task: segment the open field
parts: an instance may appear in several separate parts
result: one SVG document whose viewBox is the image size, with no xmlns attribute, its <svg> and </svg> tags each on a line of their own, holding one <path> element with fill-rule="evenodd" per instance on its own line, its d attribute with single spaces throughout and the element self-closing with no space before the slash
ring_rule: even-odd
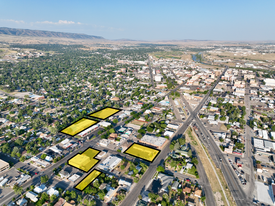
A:
<svg viewBox="0 0 275 206">
<path fill-rule="evenodd" d="M 78 154 L 74 156 L 74 157 L 69 160 L 68 159 L 68 164 L 85 172 L 88 172 L 91 168 L 92 170 L 93 166 L 99 162 L 99 160 L 94 158 L 94 157 L 101 151 L 97 150 L 91 148 L 89 148 L 82 153 L 83 154 Z"/>
<path fill-rule="evenodd" d="M 190 61 L 192 60 L 191 53 L 189 53 L 181 51 L 158 51 L 160 52 L 156 52 L 149 54 L 151 55 L 157 59 L 161 58 L 168 59 L 177 59 L 190 60 Z"/>
<path fill-rule="evenodd" d="M 143 159 L 147 161 L 153 162 L 153 161 L 157 156 L 160 152 L 160 150 L 158 150 L 148 147 L 135 143 L 131 145 L 124 153 L 137 157 Z"/>
<path fill-rule="evenodd" d="M 97 123 L 97 121 L 92 120 L 85 118 L 83 118 L 74 123 L 62 130 L 60 131 L 63 133 L 73 136 L 88 128 Z"/>
<path fill-rule="evenodd" d="M 85 177 L 80 183 L 75 186 L 75 188 L 81 191 L 82 191 L 97 178 L 101 173 L 101 172 L 97 170 L 93 170 L 90 174 Z"/>
<path fill-rule="evenodd" d="M 210 52 L 212 53 L 209 53 L 212 58 L 214 57 L 216 59 L 228 59 L 228 58 L 232 59 L 249 60 L 261 61 L 270 60 L 275 60 L 275 53 L 260 53 L 256 52 L 250 53 L 244 53 L 246 52 L 238 53 L 228 52 L 214 53 Z M 204 55 L 204 57 L 207 57 L 207 55 Z"/>
</svg>

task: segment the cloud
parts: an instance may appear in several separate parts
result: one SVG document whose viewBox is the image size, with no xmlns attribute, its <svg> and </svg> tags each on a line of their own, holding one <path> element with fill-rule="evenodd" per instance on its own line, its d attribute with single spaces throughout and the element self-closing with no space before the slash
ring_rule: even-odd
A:
<svg viewBox="0 0 275 206">
<path fill-rule="evenodd" d="M 38 24 L 45 24 L 60 25 L 71 25 L 76 24 L 80 25 L 83 23 L 77 22 L 64 20 L 60 20 L 57 22 L 48 21 L 36 22 Z"/>
<path fill-rule="evenodd" d="M 0 21 L 9 22 L 11 22 L 19 24 L 23 24 L 26 23 L 22 20 L 18 20 L 8 19 L 0 19 Z"/>
</svg>

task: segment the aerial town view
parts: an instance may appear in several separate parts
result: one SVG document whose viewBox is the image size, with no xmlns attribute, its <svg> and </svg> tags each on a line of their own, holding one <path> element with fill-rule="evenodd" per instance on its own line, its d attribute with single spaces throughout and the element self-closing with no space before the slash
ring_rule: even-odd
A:
<svg viewBox="0 0 275 206">
<path fill-rule="evenodd" d="M 71 1 L 43 2 L 28 0 L 24 1 L 3 1 L 0 10 L 1 15 L 0 22 L 0 206 L 243 206 L 250 205 L 267 206 L 275 205 L 275 52 L 274 1 L 267 0 L 264 6 L 260 1 L 226 2 L 142 1 L 113 1 L 103 2 L 85 1 L 81 2 Z"/>
</svg>

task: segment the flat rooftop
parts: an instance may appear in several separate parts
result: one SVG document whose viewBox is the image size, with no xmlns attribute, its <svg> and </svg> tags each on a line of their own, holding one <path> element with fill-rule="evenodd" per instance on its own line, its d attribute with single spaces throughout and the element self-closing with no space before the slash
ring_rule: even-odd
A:
<svg viewBox="0 0 275 206">
<path fill-rule="evenodd" d="M 160 147 L 165 143 L 167 139 L 162 137 L 157 137 L 153 135 L 144 135 L 141 140 L 141 141 L 146 142 L 152 145 L 154 145 L 158 147 Z"/>
<path fill-rule="evenodd" d="M 156 158 L 160 151 L 160 150 L 155 149 L 142 145 L 135 143 L 133 143 L 124 153 L 143 159 L 150 162 L 153 162 L 155 158 Z"/>
<path fill-rule="evenodd" d="M 122 110 L 114 108 L 108 107 L 106 108 L 105 108 L 99 111 L 94 112 L 88 115 L 91 117 L 99 118 L 100 119 L 104 120 L 113 115 L 121 111 Z"/>
<path fill-rule="evenodd" d="M 0 158 L 0 168 L 4 167 L 8 165 L 9 167 L 9 163 L 4 161 L 5 160 L 1 160 Z"/>
<path fill-rule="evenodd" d="M 90 148 L 87 148 L 82 154 L 78 154 L 73 157 L 72 158 L 68 160 L 68 164 L 83 171 L 87 172 L 99 162 L 99 160 L 94 157 L 101 151 Z"/>
<path fill-rule="evenodd" d="M 265 185 L 264 183 L 256 181 L 255 183 L 257 190 L 257 197 L 260 202 L 266 203 L 272 205 L 274 204 L 274 200 L 273 195 L 272 186 L 270 185 Z"/>
<path fill-rule="evenodd" d="M 81 118 L 81 119 L 74 123 L 62 130 L 61 131 L 62 133 L 67 134 L 71 136 L 75 136 L 75 135 L 92 126 L 97 123 L 97 121 L 85 118 Z"/>
</svg>

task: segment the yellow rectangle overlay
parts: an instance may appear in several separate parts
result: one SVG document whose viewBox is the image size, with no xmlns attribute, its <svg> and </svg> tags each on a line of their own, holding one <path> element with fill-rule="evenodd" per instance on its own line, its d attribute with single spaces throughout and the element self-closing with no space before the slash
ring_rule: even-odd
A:
<svg viewBox="0 0 275 206">
<path fill-rule="evenodd" d="M 160 151 L 160 150 L 155 149 L 142 145 L 135 143 L 131 145 L 124 153 L 140 158 L 150 162 L 153 162 L 155 158 L 156 158 Z"/>
<path fill-rule="evenodd" d="M 73 136 L 79 133 L 88 128 L 97 123 L 97 121 L 85 118 L 83 118 L 74 123 L 62 130 L 60 131 L 63 133 Z"/>
<path fill-rule="evenodd" d="M 104 119 L 102 120 L 106 119 L 111 116 L 120 111 L 121 111 L 120 109 L 110 108 L 105 108 L 101 110 L 93 113 L 88 116 L 97 118 L 102 119 Z"/>
<path fill-rule="evenodd" d="M 90 148 L 87 148 L 82 154 L 78 154 L 73 157 L 72 158 L 68 160 L 68 164 L 85 172 L 87 172 L 95 166 L 99 161 L 98 159 L 95 159 L 95 156 L 101 151 Z"/>
<path fill-rule="evenodd" d="M 91 183 L 101 174 L 101 172 L 97 170 L 93 170 L 90 174 L 85 177 L 78 185 L 77 183 L 77 187 L 76 185 L 75 188 L 82 191 Z"/>
</svg>

